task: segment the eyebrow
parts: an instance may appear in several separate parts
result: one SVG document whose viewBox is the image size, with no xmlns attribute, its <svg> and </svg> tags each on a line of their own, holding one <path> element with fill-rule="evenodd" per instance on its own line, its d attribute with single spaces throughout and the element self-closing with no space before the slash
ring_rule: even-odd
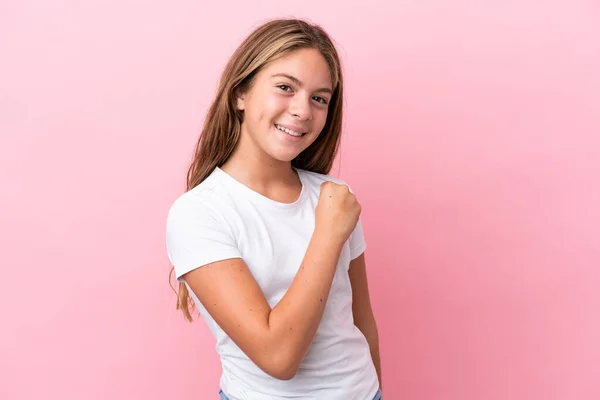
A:
<svg viewBox="0 0 600 400">
<path fill-rule="evenodd" d="M 276 73 L 271 76 L 271 78 L 278 77 L 282 77 L 286 78 L 290 80 L 300 87 L 304 86 L 303 85 L 301 81 L 297 78 L 291 75 L 284 73 Z M 325 92 L 331 94 L 332 94 L 332 90 L 329 88 L 321 88 L 314 91 L 317 92 Z"/>
</svg>

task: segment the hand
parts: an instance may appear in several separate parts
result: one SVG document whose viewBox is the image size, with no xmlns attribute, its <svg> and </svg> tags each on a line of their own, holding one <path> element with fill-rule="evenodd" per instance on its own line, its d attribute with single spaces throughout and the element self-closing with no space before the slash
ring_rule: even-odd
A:
<svg viewBox="0 0 600 400">
<path fill-rule="evenodd" d="M 347 185 L 340 185 L 330 181 L 321 184 L 320 195 L 316 208 L 315 229 L 322 229 L 342 242 L 344 244 L 355 228 L 361 212 L 361 207 L 354 194 L 351 193 Z"/>
</svg>

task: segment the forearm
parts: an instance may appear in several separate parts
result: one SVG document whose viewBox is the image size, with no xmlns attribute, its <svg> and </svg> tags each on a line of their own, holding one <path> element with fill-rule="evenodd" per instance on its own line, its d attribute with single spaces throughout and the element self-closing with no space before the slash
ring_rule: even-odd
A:
<svg viewBox="0 0 600 400">
<path fill-rule="evenodd" d="M 365 337 L 369 345 L 371 355 L 378 377 L 380 388 L 382 388 L 382 376 L 380 356 L 378 331 L 377 324 L 373 318 L 369 323 L 363 324 L 363 326 L 357 326 L 361 331 Z"/>
<path fill-rule="evenodd" d="M 272 343 L 276 343 L 275 353 L 280 357 L 280 363 L 285 363 L 289 368 L 292 376 L 307 352 L 321 321 L 343 244 L 326 231 L 315 230 L 302 263 L 286 294 L 270 312 L 268 322 Z"/>
<path fill-rule="evenodd" d="M 381 391 L 383 389 L 382 380 L 381 364 L 380 360 L 379 345 L 377 340 L 374 340 L 372 345 L 370 342 L 370 348 L 371 354 L 378 377 L 380 387 Z"/>
</svg>

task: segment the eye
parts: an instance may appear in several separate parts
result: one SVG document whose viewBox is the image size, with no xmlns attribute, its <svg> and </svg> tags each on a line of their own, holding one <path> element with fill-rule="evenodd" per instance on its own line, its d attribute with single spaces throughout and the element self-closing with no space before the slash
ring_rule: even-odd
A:
<svg viewBox="0 0 600 400">
<path fill-rule="evenodd" d="M 291 91 L 291 87 L 290 86 L 285 84 L 280 84 L 282 85 L 278 85 L 277 87 L 285 91 Z"/>
<path fill-rule="evenodd" d="M 321 97 L 315 96 L 312 98 L 316 100 L 316 101 L 321 103 L 322 104 L 326 104 L 328 103 L 326 99 L 325 99 Z"/>
</svg>

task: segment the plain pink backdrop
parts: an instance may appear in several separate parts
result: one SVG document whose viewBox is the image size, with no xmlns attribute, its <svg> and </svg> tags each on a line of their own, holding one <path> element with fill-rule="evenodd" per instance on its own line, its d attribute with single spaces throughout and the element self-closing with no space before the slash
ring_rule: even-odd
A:
<svg viewBox="0 0 600 400">
<path fill-rule="evenodd" d="M 594 1 L 434 1 L 304 2 L 96 1 L 4 1 L 0 2 L 0 165 L 1 279 L 0 288 L 0 398 L 5 400 L 216 399 L 220 369 L 212 338 L 201 320 L 189 325 L 174 309 L 175 294 L 169 289 L 164 227 L 167 209 L 183 188 L 185 169 L 226 59 L 250 30 L 269 17 L 303 16 L 323 25 L 337 41 L 345 65 L 347 102 L 341 169 L 334 173 L 349 181 L 361 200 L 368 243 L 367 258 L 373 304 L 379 324 L 386 400 L 534 399 L 591 400 L 600 397 L 600 5 Z"/>
</svg>

